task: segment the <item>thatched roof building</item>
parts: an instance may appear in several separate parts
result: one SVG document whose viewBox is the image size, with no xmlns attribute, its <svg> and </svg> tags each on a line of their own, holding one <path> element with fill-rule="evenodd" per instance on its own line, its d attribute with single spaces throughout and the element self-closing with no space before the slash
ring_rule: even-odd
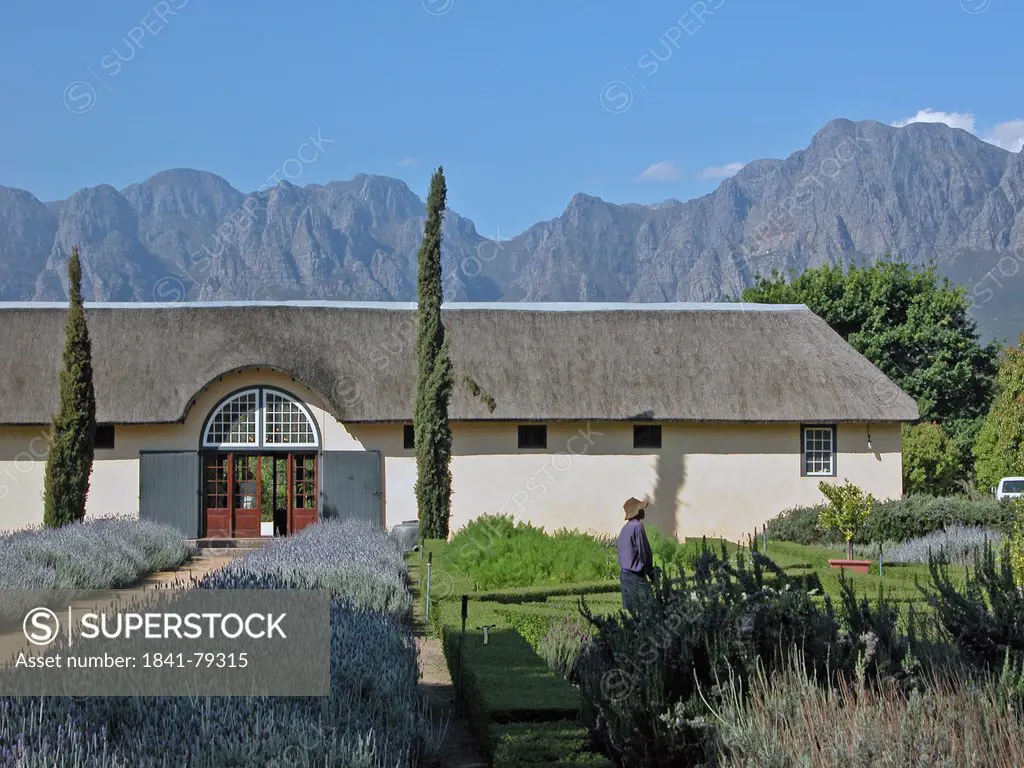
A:
<svg viewBox="0 0 1024 768">
<path fill-rule="evenodd" d="M 444 309 L 456 380 L 450 415 L 453 420 L 674 420 L 704 422 L 898 422 L 918 419 L 916 403 L 836 334 L 825 322 L 801 305 L 699 304 L 635 305 L 451 304 Z M 238 369 L 267 368 L 284 372 L 317 392 L 341 422 L 410 421 L 415 394 L 415 305 L 338 302 L 247 302 L 243 303 L 88 304 L 87 317 L 93 345 L 98 421 L 113 423 L 168 423 L 183 420 L 197 395 L 220 376 Z M 46 424 L 57 407 L 66 304 L 0 303 L 0 424 Z"/>
</svg>

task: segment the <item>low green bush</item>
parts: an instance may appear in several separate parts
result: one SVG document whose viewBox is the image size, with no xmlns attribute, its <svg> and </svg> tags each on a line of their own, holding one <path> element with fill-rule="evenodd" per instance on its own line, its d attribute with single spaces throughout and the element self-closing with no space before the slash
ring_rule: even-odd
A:
<svg viewBox="0 0 1024 768">
<path fill-rule="evenodd" d="M 542 602 L 552 597 L 619 593 L 621 588 L 619 579 L 554 586 L 515 588 L 498 591 L 471 594 L 471 598 L 483 602 L 494 602 L 507 604 L 520 603 Z"/>
<path fill-rule="evenodd" d="M 475 519 L 455 534 L 443 551 L 456 571 L 471 582 L 478 599 L 512 601 L 508 596 L 517 588 L 523 596 L 592 593 L 618 590 L 617 580 L 620 570 L 617 558 L 616 539 L 578 531 L 559 530 L 551 534 L 528 523 L 516 523 L 511 515 L 485 515 Z M 656 566 L 692 568 L 699 557 L 702 547 L 719 541 L 691 540 L 683 543 L 661 533 L 653 525 L 646 528 Z M 567 592 L 557 591 L 566 585 L 572 585 Z"/>
<path fill-rule="evenodd" d="M 457 569 L 471 579 L 477 590 L 491 590 L 500 588 L 566 584 L 606 580 L 618 574 L 618 566 L 610 540 L 575 531 L 559 530 L 552 534 L 527 523 L 515 523 L 510 515 L 486 515 L 475 519 L 457 533 L 450 542 L 446 553 Z"/>
<path fill-rule="evenodd" d="M 586 730 L 577 721 L 565 720 L 548 723 L 496 725 L 490 727 L 488 736 L 492 757 L 492 768 L 527 768 L 543 766 L 547 768 L 613 768 L 613 763 L 606 758 L 589 750 L 590 739 Z"/>
<path fill-rule="evenodd" d="M 882 542 L 900 542 L 924 536 L 953 525 L 993 527 L 1007 532 L 1012 528 L 1013 510 L 1010 502 L 999 502 L 993 498 L 946 497 L 923 495 L 912 495 L 901 499 L 878 502 L 853 541 L 861 545 Z M 820 524 L 820 515 L 826 505 L 818 505 L 785 510 L 766 524 L 768 539 L 794 542 L 807 545 L 841 544 L 841 537 L 834 532 L 824 530 Z"/>
</svg>

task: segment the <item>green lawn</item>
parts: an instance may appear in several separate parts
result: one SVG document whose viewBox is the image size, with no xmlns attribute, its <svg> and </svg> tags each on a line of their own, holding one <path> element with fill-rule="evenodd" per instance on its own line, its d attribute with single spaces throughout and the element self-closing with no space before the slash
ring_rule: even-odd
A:
<svg viewBox="0 0 1024 768">
<path fill-rule="evenodd" d="M 446 541 L 427 541 L 426 553 L 433 553 L 431 594 L 436 604 L 456 601 L 464 594 L 469 596 L 470 615 L 467 625 L 474 627 L 484 624 L 513 625 L 508 616 L 509 611 L 500 611 L 495 604 L 515 605 L 515 610 L 528 614 L 564 615 L 574 612 L 580 595 L 586 595 L 587 603 L 606 613 L 621 605 L 617 580 L 576 584 L 544 585 L 474 592 L 472 578 L 461 572 L 446 554 Z M 881 579 L 877 560 L 872 563 L 868 574 L 844 573 L 859 595 L 875 602 L 880 590 L 892 601 L 903 604 L 913 603 L 922 608 L 925 604 L 917 584 L 928 585 L 930 581 L 927 565 L 883 564 Z M 766 555 L 790 575 L 799 576 L 814 573 L 820 581 L 823 591 L 835 600 L 840 596 L 840 571 L 829 566 L 828 560 L 845 557 L 841 549 L 802 545 L 789 542 L 769 541 Z M 692 539 L 686 543 L 686 550 L 698 551 L 702 541 Z M 949 572 L 955 578 L 962 578 L 965 569 L 951 566 Z M 734 555 L 741 549 L 734 543 L 726 543 L 727 552 Z M 413 554 L 413 563 L 419 565 L 419 554 Z M 709 542 L 710 546 L 719 547 L 720 542 Z M 656 558 L 656 564 L 666 566 Z"/>
</svg>

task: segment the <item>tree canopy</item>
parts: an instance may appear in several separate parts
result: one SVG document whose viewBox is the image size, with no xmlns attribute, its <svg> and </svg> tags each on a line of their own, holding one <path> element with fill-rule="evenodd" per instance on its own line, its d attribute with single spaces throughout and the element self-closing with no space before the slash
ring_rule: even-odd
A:
<svg viewBox="0 0 1024 768">
<path fill-rule="evenodd" d="M 968 314 L 969 302 L 963 289 L 940 277 L 933 267 L 916 267 L 887 258 L 868 266 L 826 266 L 809 269 L 790 281 L 776 271 L 769 277 L 759 277 L 754 287 L 744 290 L 743 302 L 803 303 L 827 322 L 842 337 L 917 401 L 922 420 L 939 422 L 954 436 L 985 415 L 992 396 L 1000 347 L 993 342 L 983 346 L 979 341 L 976 322 Z"/>
<path fill-rule="evenodd" d="M 1024 476 L 1024 334 L 1022 334 L 1019 347 L 1007 349 L 1000 362 L 997 381 L 997 394 L 979 432 L 974 449 L 976 475 L 979 486 L 986 489 L 997 484 L 1001 478 L 1009 476 Z"/>
</svg>

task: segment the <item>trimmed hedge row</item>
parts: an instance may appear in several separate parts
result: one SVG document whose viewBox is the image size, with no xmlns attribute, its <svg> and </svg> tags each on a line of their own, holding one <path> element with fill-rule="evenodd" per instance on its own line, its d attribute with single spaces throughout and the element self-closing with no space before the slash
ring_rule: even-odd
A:
<svg viewBox="0 0 1024 768">
<path fill-rule="evenodd" d="M 489 752 L 492 746 L 489 733 L 494 724 L 539 723 L 578 719 L 580 699 L 578 692 L 566 681 L 554 675 L 525 639 L 514 630 L 498 628 L 490 632 L 488 645 L 484 645 L 482 631 L 467 629 L 461 666 L 459 660 L 460 630 L 447 625 L 443 631 L 443 648 L 454 683 L 459 689 L 461 669 L 461 693 L 464 711 L 468 713 L 471 728 L 478 740 Z"/>
<path fill-rule="evenodd" d="M 992 498 L 971 499 L 964 497 L 940 497 L 924 495 L 915 495 L 878 503 L 855 541 L 858 545 L 885 542 L 901 542 L 927 535 L 954 525 L 991 527 L 1007 532 L 1013 525 L 1013 504 L 1006 502 L 999 502 Z M 838 533 L 823 530 L 819 525 L 819 517 L 824 505 L 787 509 L 765 525 L 769 540 L 783 540 L 808 545 L 825 545 L 842 543 Z"/>
<path fill-rule="evenodd" d="M 555 597 L 615 593 L 620 591 L 620 581 L 616 579 L 584 583 L 553 586 L 514 588 L 501 591 L 486 592 L 471 594 L 471 598 L 483 602 L 493 602 L 505 604 L 514 604 L 546 601 L 550 597 Z"/>
<path fill-rule="evenodd" d="M 544 766 L 548 768 L 613 768 L 613 763 L 605 757 L 590 751 L 590 738 L 585 728 L 574 719 L 547 723 L 522 723 L 492 726 L 488 733 L 488 742 L 492 756 L 492 764 L 497 768 L 529 768 L 535 766 Z"/>
</svg>

